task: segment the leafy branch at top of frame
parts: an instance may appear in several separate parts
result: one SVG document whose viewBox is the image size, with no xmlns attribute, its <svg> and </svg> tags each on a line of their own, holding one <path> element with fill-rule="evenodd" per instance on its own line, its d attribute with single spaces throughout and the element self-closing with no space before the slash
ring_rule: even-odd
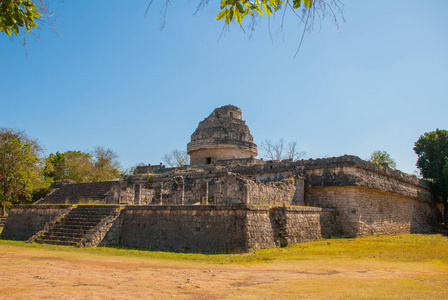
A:
<svg viewBox="0 0 448 300">
<path fill-rule="evenodd" d="M 27 33 L 30 33 L 32 27 L 39 26 L 35 21 L 43 16 L 38 10 L 37 6 L 33 2 L 29 0 L 6 0 L 0 2 L 0 32 L 4 32 L 11 37 L 12 33 L 17 36 L 20 32 L 20 27 L 25 28 Z"/>
<path fill-rule="evenodd" d="M 279 0 L 256 0 L 252 1 L 246 0 L 221 0 L 221 10 L 216 17 L 216 20 L 224 19 L 227 24 L 228 24 L 234 20 L 240 24 L 242 24 L 242 19 L 248 15 L 252 16 L 256 15 L 263 16 L 265 12 L 268 16 L 272 16 L 274 12 L 278 11 L 282 5 L 286 4 L 290 5 L 290 0 L 285 1 Z M 313 0 L 292 0 L 292 9 L 296 9 L 300 8 L 303 3 L 306 8 L 311 9 L 313 6 Z"/>
</svg>

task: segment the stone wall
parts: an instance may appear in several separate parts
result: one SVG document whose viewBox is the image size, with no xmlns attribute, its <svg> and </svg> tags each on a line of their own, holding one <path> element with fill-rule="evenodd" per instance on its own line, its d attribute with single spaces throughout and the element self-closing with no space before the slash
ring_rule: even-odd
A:
<svg viewBox="0 0 448 300">
<path fill-rule="evenodd" d="M 175 205 L 200 203 L 204 204 L 208 203 L 216 205 L 243 204 L 251 203 L 254 204 L 296 204 L 304 204 L 304 182 L 303 178 L 296 176 L 277 182 L 263 182 L 245 178 L 238 174 L 226 172 L 222 172 L 219 177 L 207 177 L 208 174 L 189 174 L 189 176 L 155 176 L 146 183 L 139 183 L 134 185 L 136 205 Z"/>
<path fill-rule="evenodd" d="M 197 252 L 245 252 L 257 248 L 276 247 L 285 246 L 291 243 L 303 242 L 336 236 L 341 232 L 335 220 L 335 211 L 318 208 L 245 205 L 201 205 L 199 206 L 129 206 L 125 208 L 121 225 L 121 236 L 120 243 L 126 246 L 159 250 Z"/>
<path fill-rule="evenodd" d="M 121 234 L 124 217 L 124 210 L 121 210 L 120 213 L 111 226 L 107 229 L 106 233 L 99 243 L 99 246 L 111 246 L 118 245 L 120 244 Z"/>
<path fill-rule="evenodd" d="M 322 207 L 335 208 L 338 212 L 337 220 L 341 226 L 343 235 L 351 237 L 378 234 L 421 233 L 431 232 L 437 224 L 437 210 L 436 203 L 422 198 L 412 197 L 370 189 L 359 187 L 307 187 L 305 194 L 305 202 L 309 205 L 314 205 Z"/>
<path fill-rule="evenodd" d="M 286 207 L 278 206 L 276 207 L 251 205 L 247 213 L 248 248 L 282 247 L 292 243 L 296 243 L 312 241 L 320 239 L 340 236 L 341 229 L 335 219 L 337 212 L 333 210 L 311 207 Z"/>
<path fill-rule="evenodd" d="M 233 159 L 249 159 L 254 156 L 254 152 L 242 149 L 227 149 L 223 147 L 222 149 L 203 149 L 195 151 L 189 153 L 190 157 L 190 161 L 191 165 L 201 165 L 219 163 L 219 161 Z M 216 147 L 223 146 L 221 145 L 216 145 Z M 231 145 L 232 147 L 236 147 L 235 145 Z M 207 161 L 207 159 L 208 158 L 211 160 Z M 246 144 L 250 145 L 249 143 Z"/>
<path fill-rule="evenodd" d="M 45 228 L 45 226 L 66 214 L 72 209 L 72 205 L 13 205 L 10 210 L 7 221 L 1 235 L 1 239 L 22 240 L 22 241 L 27 240 L 34 235 Z"/>
<path fill-rule="evenodd" d="M 274 233 L 274 229 L 272 225 L 270 211 L 272 207 L 266 206 L 259 206 L 251 205 L 249 210 L 246 212 L 247 248 L 250 249 L 257 248 L 261 248 L 276 247 L 277 245 L 275 241 Z"/>
<path fill-rule="evenodd" d="M 286 244 L 307 242 L 317 240 L 324 238 L 339 237 L 341 233 L 341 229 L 335 219 L 337 215 L 337 211 L 310 207 L 303 207 L 299 208 L 295 207 L 286 208 L 285 214 L 286 218 Z"/>
<path fill-rule="evenodd" d="M 125 208 L 121 233 L 121 244 L 132 247 L 171 251 L 204 252 L 224 252 L 247 251 L 245 224 L 245 211 L 231 206 L 212 206 L 129 206 Z"/>
<path fill-rule="evenodd" d="M 357 166 L 333 166 L 331 167 L 310 169 L 305 171 L 306 185 L 308 187 L 335 186 L 358 186 L 402 195 L 412 197 L 420 198 L 432 201 L 434 197 L 428 185 L 418 180 L 409 180 L 408 178 L 413 179 L 414 176 L 407 175 L 398 171 L 398 176 L 388 176 L 387 174 L 379 172 L 381 170 L 363 169 Z"/>
<path fill-rule="evenodd" d="M 164 171 L 165 167 L 161 162 L 159 165 L 154 165 L 148 164 L 150 165 L 137 166 L 136 169 L 136 173 L 139 174 L 156 173 L 162 171 Z"/>
<path fill-rule="evenodd" d="M 264 182 L 245 179 L 245 183 L 248 187 L 249 196 L 248 203 L 253 204 L 269 204 L 280 205 L 284 204 L 289 205 L 293 204 L 296 205 L 304 203 L 304 183 L 303 179 L 296 176 L 285 179 L 281 181 L 273 182 Z"/>
</svg>

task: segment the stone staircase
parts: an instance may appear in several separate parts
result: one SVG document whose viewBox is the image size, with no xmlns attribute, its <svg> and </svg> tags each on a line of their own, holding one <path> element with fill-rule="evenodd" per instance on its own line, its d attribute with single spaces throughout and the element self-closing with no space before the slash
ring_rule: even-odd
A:
<svg viewBox="0 0 448 300">
<path fill-rule="evenodd" d="M 8 216 L 0 216 L 0 227 L 4 227 L 6 223 L 7 217 Z"/>
<path fill-rule="evenodd" d="M 39 204 L 78 204 L 82 198 L 87 201 L 91 201 L 91 203 L 101 203 L 106 204 L 105 199 L 107 195 L 111 190 L 113 186 L 119 184 L 118 182 L 111 181 L 109 182 L 79 183 L 77 184 L 68 184 L 63 186 L 57 190 L 47 195 Z"/>
<path fill-rule="evenodd" d="M 39 243 L 74 246 L 81 245 L 81 242 L 85 239 L 87 235 L 93 233 L 95 229 L 99 230 L 97 227 L 105 218 L 110 217 L 115 218 L 119 215 L 120 207 L 117 205 L 79 205 L 71 210 L 68 214 L 50 228 L 35 239 L 34 242 Z"/>
</svg>

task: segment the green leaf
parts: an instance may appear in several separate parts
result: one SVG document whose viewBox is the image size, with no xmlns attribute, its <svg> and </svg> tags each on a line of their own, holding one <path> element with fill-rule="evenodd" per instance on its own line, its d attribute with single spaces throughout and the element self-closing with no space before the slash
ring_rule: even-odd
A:
<svg viewBox="0 0 448 300">
<path fill-rule="evenodd" d="M 235 20 L 240 24 L 242 24 L 242 18 L 241 14 L 237 8 L 234 8 L 234 12 Z"/>
<path fill-rule="evenodd" d="M 293 8 L 296 9 L 300 7 L 301 5 L 301 0 L 294 0 L 293 3 Z"/>
<path fill-rule="evenodd" d="M 228 9 L 226 14 L 225 15 L 225 19 L 227 24 L 229 24 L 233 19 L 234 13 L 232 9 Z"/>
<path fill-rule="evenodd" d="M 240 13 L 243 13 L 244 9 L 242 5 L 238 2 L 237 1 L 236 6 L 237 8 Z"/>
<path fill-rule="evenodd" d="M 275 0 L 269 0 L 269 4 L 276 12 L 278 9 L 278 4 L 279 4 L 283 1 Z"/>
<path fill-rule="evenodd" d="M 34 18 L 38 18 L 42 16 L 42 14 L 38 12 L 33 10 L 32 12 L 31 10 L 31 14 Z"/>
<path fill-rule="evenodd" d="M 264 9 L 269 16 L 272 16 L 272 11 L 270 7 L 271 6 L 268 6 L 265 2 L 264 7 Z"/>
<path fill-rule="evenodd" d="M 224 10 L 221 11 L 221 13 L 220 11 L 216 17 L 216 20 L 220 20 L 220 19 L 224 18 L 224 17 L 226 14 L 227 9 Z"/>
<path fill-rule="evenodd" d="M 14 24 L 13 29 L 16 36 L 17 36 L 19 32 L 19 28 L 17 24 Z"/>
<path fill-rule="evenodd" d="M 313 5 L 312 0 L 303 0 L 304 3 L 306 7 L 311 8 L 312 8 Z"/>
<path fill-rule="evenodd" d="M 226 0 L 222 0 L 221 3 L 221 7 L 220 8 L 222 9 L 227 6 Z"/>
</svg>

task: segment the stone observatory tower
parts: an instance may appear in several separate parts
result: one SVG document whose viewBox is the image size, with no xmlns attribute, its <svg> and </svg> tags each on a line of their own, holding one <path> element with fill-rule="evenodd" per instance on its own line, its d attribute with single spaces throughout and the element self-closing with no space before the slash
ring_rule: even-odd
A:
<svg viewBox="0 0 448 300">
<path fill-rule="evenodd" d="M 253 143 L 253 139 L 248 127 L 242 119 L 242 111 L 238 107 L 231 105 L 228 105 L 215 109 L 207 118 L 200 122 L 197 128 L 191 137 L 191 141 L 187 146 L 187 152 L 190 156 L 190 164 L 194 165 L 211 164 L 219 160 L 240 159 L 255 157 L 257 154 L 257 146 Z"/>
</svg>

